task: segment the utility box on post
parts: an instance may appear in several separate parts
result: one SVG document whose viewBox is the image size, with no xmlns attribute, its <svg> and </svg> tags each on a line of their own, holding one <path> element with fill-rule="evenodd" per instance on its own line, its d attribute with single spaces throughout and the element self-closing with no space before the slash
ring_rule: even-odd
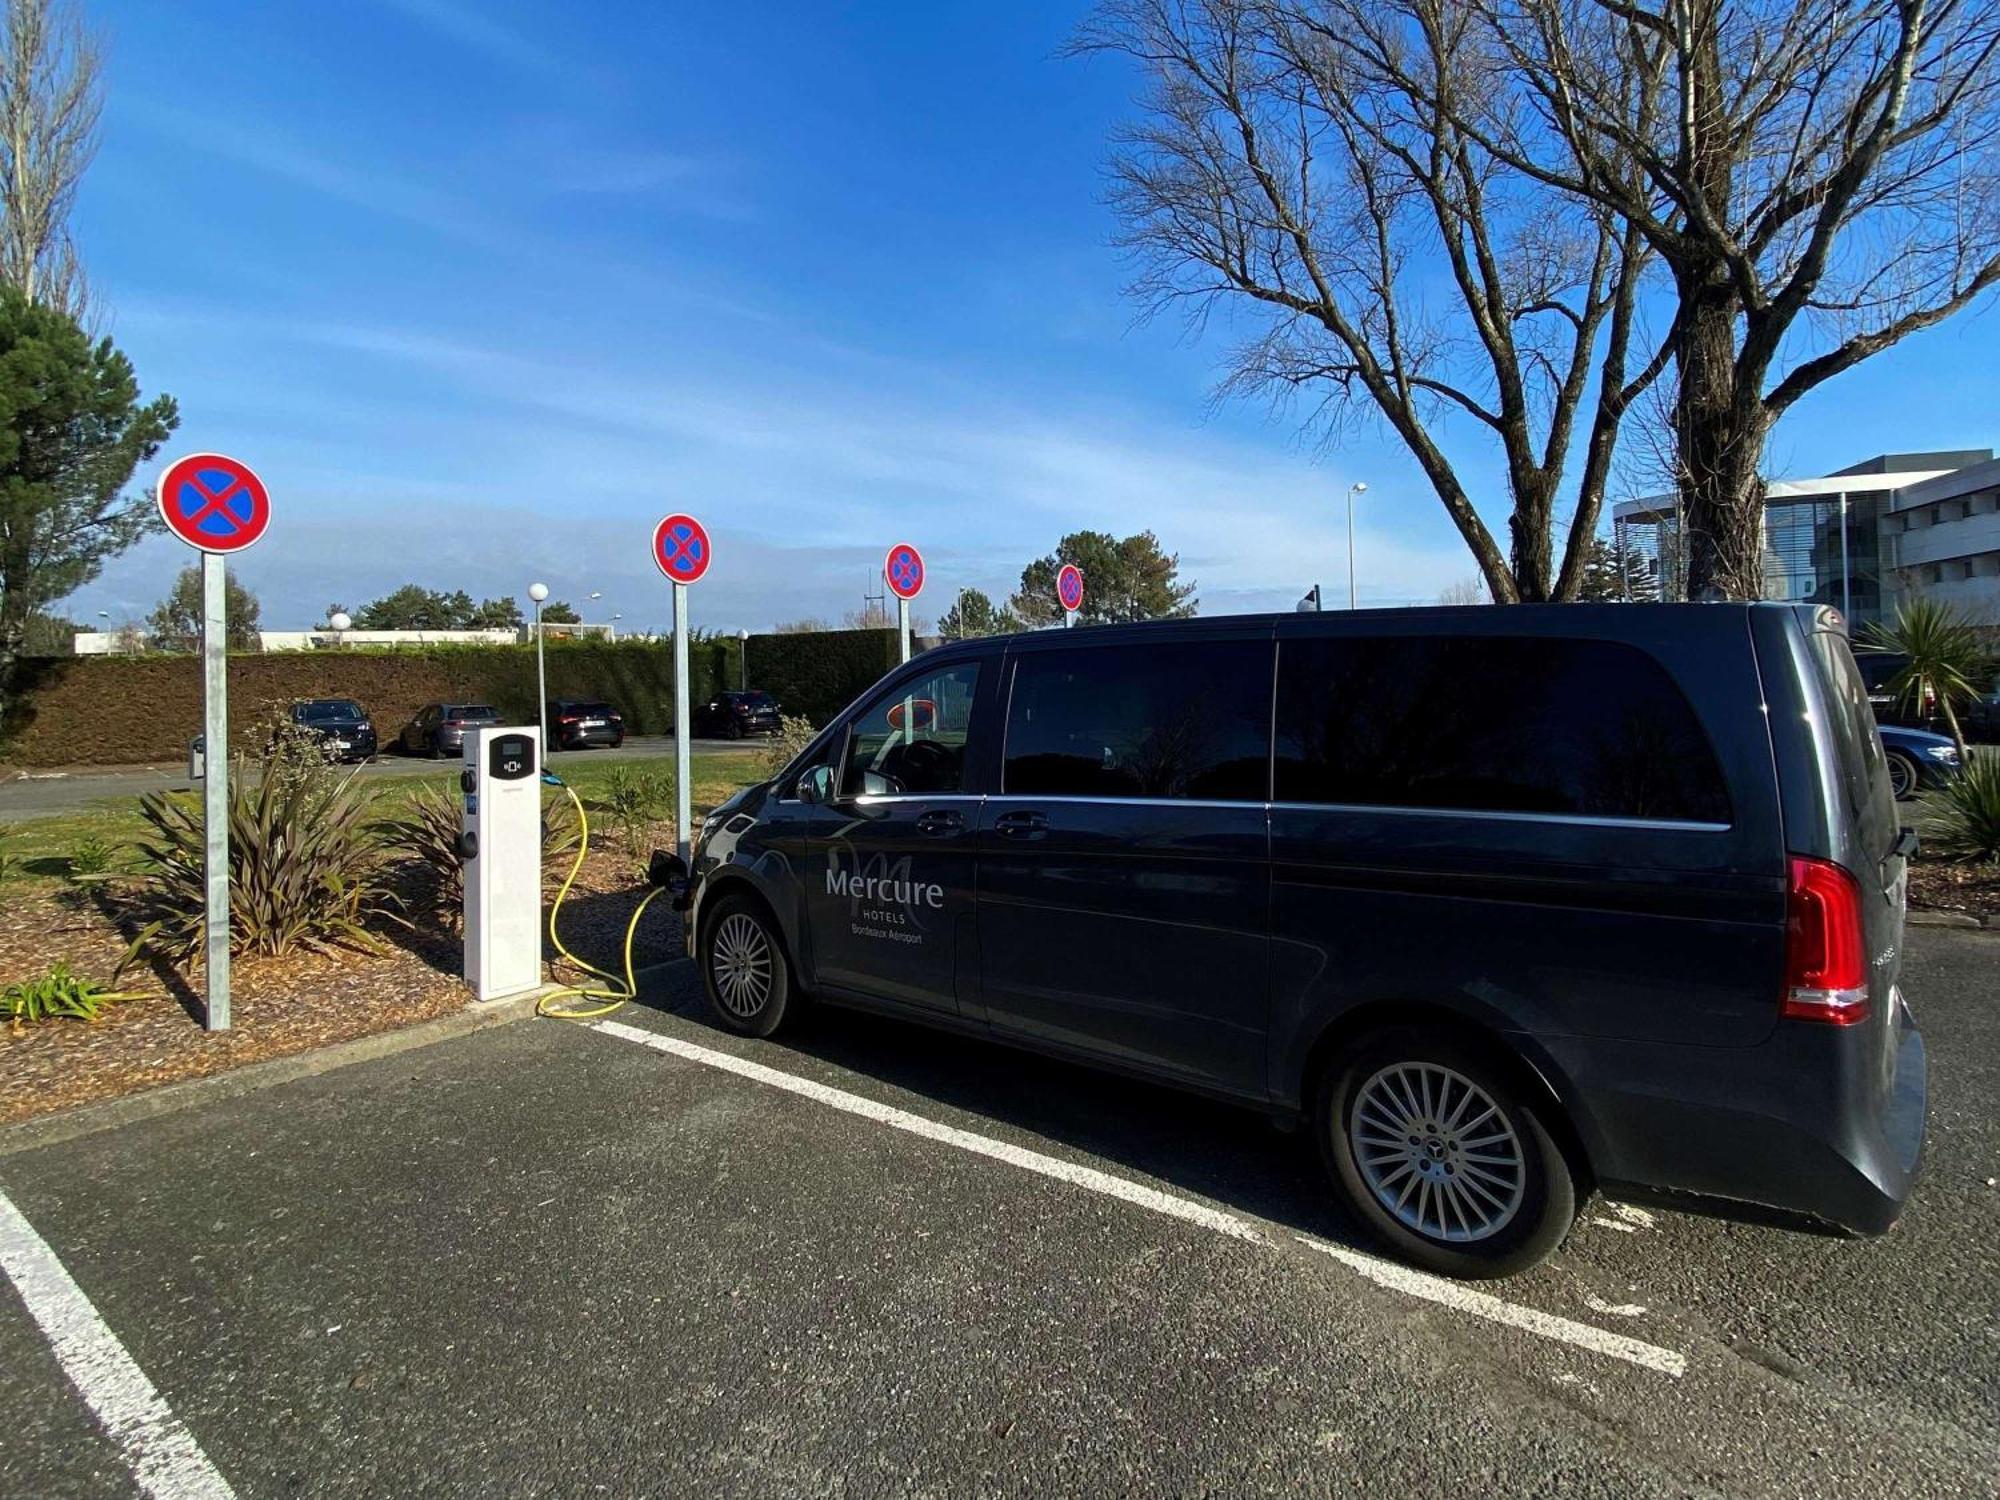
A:
<svg viewBox="0 0 2000 1500">
<path fill-rule="evenodd" d="M 535 989 L 541 985 L 541 786 L 536 727 L 467 729 L 461 782 L 464 798 L 460 853 L 464 869 L 464 972 L 479 1001 L 494 999 Z"/>
</svg>

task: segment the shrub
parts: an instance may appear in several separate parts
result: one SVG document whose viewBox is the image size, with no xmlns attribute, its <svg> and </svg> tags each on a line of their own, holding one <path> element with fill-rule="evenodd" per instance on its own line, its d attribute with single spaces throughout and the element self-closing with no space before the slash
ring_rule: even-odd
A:
<svg viewBox="0 0 2000 1500">
<path fill-rule="evenodd" d="M 421 898 L 434 913 L 463 909 L 463 864 L 457 851 L 462 824 L 462 805 L 449 786 L 433 784 L 419 789 L 399 816 L 381 820 L 375 827 L 389 853 L 421 868 Z M 543 859 L 546 866 L 574 852 L 580 834 L 576 817 L 568 796 L 544 797 L 541 814 Z"/>
<path fill-rule="evenodd" d="M 1964 769 L 1933 796 L 1925 832 L 1930 845 L 1948 857 L 1969 863 L 2000 859 L 2000 753 L 1977 753 L 1965 764 Z"/>
<path fill-rule="evenodd" d="M 818 732 L 810 719 L 803 716 L 784 714 L 781 718 L 779 732 L 761 757 L 760 769 L 762 778 L 767 780 L 776 776 L 807 748 Z"/>
<path fill-rule="evenodd" d="M 276 955 L 301 947 L 318 952 L 343 945 L 376 952 L 381 946 L 366 924 L 381 919 L 395 920 L 399 902 L 383 883 L 385 858 L 371 818 L 373 799 L 325 763 L 287 763 L 280 757 L 255 779 L 242 764 L 233 772 L 229 800 L 231 950 Z M 201 948 L 205 926 L 204 829 L 200 802 L 192 794 L 155 792 L 142 797 L 140 811 L 151 833 L 138 843 L 145 882 L 144 904 L 151 919 L 132 946 L 153 947 L 180 961 L 191 959 Z"/>
<path fill-rule="evenodd" d="M 1903 654 L 1908 662 L 1887 682 L 1887 688 L 1906 709 L 1922 711 L 1927 699 L 1934 700 L 1963 761 L 1968 749 L 1956 711 L 1971 701 L 1990 677 L 1993 663 L 1980 631 L 1952 606 L 1933 600 L 1917 599 L 1899 607 L 1893 621 L 1866 626 L 1859 644 L 1863 651 Z"/>
<path fill-rule="evenodd" d="M 109 990 L 73 973 L 65 962 L 57 961 L 44 977 L 11 984 L 0 990 L 0 1013 L 9 1017 L 11 1029 L 19 1032 L 25 1023 L 67 1018 L 95 1022 L 109 1003 L 135 998 L 128 992 Z"/>
<path fill-rule="evenodd" d="M 385 745 L 391 743 L 416 710 L 429 701 L 491 703 L 513 723 L 535 722 L 536 666 L 533 646 L 439 646 L 237 655 L 230 661 L 231 750 L 262 755 L 269 718 L 300 698 L 352 697 L 369 710 Z M 6 751 L 22 765 L 178 760 L 201 723 L 201 662 L 194 656 L 155 656 L 38 658 L 27 664 L 23 691 L 5 727 L 16 736 Z M 769 690 L 789 709 L 824 723 L 898 661 L 893 629 L 751 637 L 748 685 Z M 653 640 L 564 641 L 551 638 L 547 651 L 548 697 L 610 700 L 620 706 L 631 735 L 669 733 L 673 690 L 671 650 Z M 695 704 L 743 680 L 734 637 L 697 637 L 690 642 L 690 698 Z M 107 702 L 119 705 L 118 714 L 103 713 Z"/>
<path fill-rule="evenodd" d="M 67 857 L 68 872 L 73 877 L 92 877 L 105 874 L 110 868 L 112 853 L 111 847 L 95 837 L 85 837 L 77 841 L 71 848 Z"/>
<path fill-rule="evenodd" d="M 622 764 L 611 768 L 606 778 L 599 806 L 619 835 L 620 842 L 628 852 L 636 856 L 644 856 L 650 847 L 653 829 L 656 824 L 671 817 L 675 801 L 675 782 L 672 772 L 652 769 L 637 770 Z"/>
</svg>

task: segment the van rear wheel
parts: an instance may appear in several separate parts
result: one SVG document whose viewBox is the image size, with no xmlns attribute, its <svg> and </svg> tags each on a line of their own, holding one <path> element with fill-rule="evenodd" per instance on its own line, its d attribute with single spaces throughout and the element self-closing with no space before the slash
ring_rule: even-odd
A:
<svg viewBox="0 0 2000 1500">
<path fill-rule="evenodd" d="M 1429 1271 L 1461 1279 L 1488 1279 L 1518 1274 L 1546 1258 L 1561 1242 L 1578 1213 L 1577 1191 L 1570 1167 L 1541 1112 L 1547 1107 L 1526 1097 L 1507 1069 L 1470 1040 L 1439 1030 L 1409 1027 L 1373 1033 L 1332 1061 L 1319 1088 L 1316 1123 L 1320 1146 L 1330 1173 L 1368 1229 L 1400 1258 Z"/>
</svg>

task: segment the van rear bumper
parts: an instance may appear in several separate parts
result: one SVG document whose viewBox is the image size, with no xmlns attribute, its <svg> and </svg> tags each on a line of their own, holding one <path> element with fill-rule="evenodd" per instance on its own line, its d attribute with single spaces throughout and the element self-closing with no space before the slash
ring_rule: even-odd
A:
<svg viewBox="0 0 2000 1500">
<path fill-rule="evenodd" d="M 1864 1235 L 1884 1234 L 1901 1214 L 1920 1169 L 1927 1102 L 1927 1058 L 1921 1034 L 1903 1009 L 1888 1059 L 1872 1027 L 1840 1028 L 1805 1022 L 1782 1022 L 1764 1044 L 1743 1050 L 1572 1040 L 1549 1047 L 1573 1087 L 1574 1120 L 1600 1187 L 1608 1196 L 1742 1219 Z"/>
</svg>

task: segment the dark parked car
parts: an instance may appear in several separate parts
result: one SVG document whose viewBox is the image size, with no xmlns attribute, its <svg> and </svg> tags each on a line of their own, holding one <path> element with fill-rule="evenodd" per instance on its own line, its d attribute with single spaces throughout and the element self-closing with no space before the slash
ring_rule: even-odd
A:
<svg viewBox="0 0 2000 1500">
<path fill-rule="evenodd" d="M 619 747 L 623 743 L 625 732 L 623 717 L 613 705 L 599 700 L 550 700 L 546 705 L 546 719 L 552 749 L 575 749 L 593 746 Z"/>
<path fill-rule="evenodd" d="M 696 710 L 692 717 L 696 735 L 739 740 L 749 734 L 776 734 L 780 731 L 781 707 L 768 693 L 758 690 L 721 692 Z"/>
<path fill-rule="evenodd" d="M 1879 723 L 1885 726 L 1901 726 L 1941 733 L 1948 727 L 1932 693 L 1924 693 L 1916 704 L 1891 691 L 1890 684 L 1908 662 L 1908 657 L 1900 653 L 1862 651 L 1857 652 L 1857 664 L 1869 689 L 1870 702 Z M 1976 743 L 2000 743 L 2000 681 L 1988 681 L 1982 691 L 1967 702 L 1955 705 L 1960 729 L 1967 740 Z"/>
<path fill-rule="evenodd" d="M 1866 692 L 1836 613 L 1794 605 L 1621 605 L 1294 614 L 1043 632 L 947 644 L 895 670 L 772 780 L 738 793 L 704 820 L 693 854 L 686 929 L 717 1021 L 739 1033 L 769 1035 L 813 997 L 931 1023 L 1230 1099 L 1307 1127 L 1353 1214 L 1396 1254 L 1445 1275 L 1497 1276 L 1529 1267 L 1559 1244 L 1588 1194 L 1859 1233 L 1883 1233 L 1901 1212 L 1919 1168 L 1926 1100 L 1926 1050 L 1899 987 L 1908 852 Z"/>
<path fill-rule="evenodd" d="M 499 716 L 491 706 L 476 704 L 449 704 L 433 703 L 423 707 L 402 730 L 399 741 L 406 753 L 437 757 L 462 754 L 465 730 L 499 723 Z"/>
<path fill-rule="evenodd" d="M 343 761 L 355 762 L 373 758 L 377 751 L 377 733 L 366 711 L 354 700 L 342 698 L 301 700 L 291 705 L 289 716 L 292 723 L 321 740 L 330 756 Z"/>
<path fill-rule="evenodd" d="M 1897 675 L 1907 667 L 1910 658 L 1901 653 L 1864 650 L 1856 651 L 1857 667 L 1867 688 L 1870 705 L 1879 724 L 1933 729 L 1937 716 L 1935 697 L 1927 691 L 1916 702 L 1892 691 L 1891 685 Z"/>
<path fill-rule="evenodd" d="M 1893 794 L 1899 800 L 1911 799 L 1920 791 L 1940 787 L 1961 770 L 1960 759 L 1954 741 L 1943 735 L 1896 725 L 1879 725 L 1879 732 L 1884 748 Z"/>
</svg>

